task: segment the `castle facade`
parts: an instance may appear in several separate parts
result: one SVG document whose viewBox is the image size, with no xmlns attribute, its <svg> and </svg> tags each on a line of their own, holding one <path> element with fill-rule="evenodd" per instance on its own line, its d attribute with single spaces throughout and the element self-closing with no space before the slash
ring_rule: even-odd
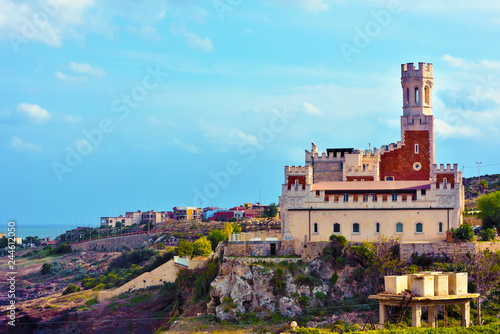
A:
<svg viewBox="0 0 500 334">
<path fill-rule="evenodd" d="M 302 243 L 312 241 L 327 241 L 332 234 L 339 234 L 354 242 L 374 241 L 383 236 L 397 238 L 403 242 L 446 240 L 445 232 L 462 224 L 462 214 L 464 203 L 462 176 L 457 164 L 436 165 L 434 155 L 434 119 L 432 113 L 433 64 L 419 63 L 418 68 L 411 63 L 401 65 L 401 80 L 403 96 L 403 114 L 401 118 L 401 141 L 375 149 L 361 150 L 353 148 L 332 148 L 320 153 L 314 143 L 310 151 L 306 150 L 304 166 L 285 166 L 285 180 L 280 198 L 282 225 L 281 252 L 300 254 Z"/>
</svg>

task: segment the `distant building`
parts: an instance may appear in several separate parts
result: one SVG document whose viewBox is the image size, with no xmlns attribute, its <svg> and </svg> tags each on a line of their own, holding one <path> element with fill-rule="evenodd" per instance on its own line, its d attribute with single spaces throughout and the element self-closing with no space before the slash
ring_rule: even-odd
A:
<svg viewBox="0 0 500 334">
<path fill-rule="evenodd" d="M 127 218 L 121 215 L 118 217 L 102 217 L 100 218 L 100 222 L 101 226 L 108 227 L 116 227 L 116 224 L 119 222 L 123 224 L 123 226 L 127 226 L 132 225 L 129 220 L 128 225 L 127 222 Z"/>
<path fill-rule="evenodd" d="M 173 210 L 174 215 L 174 219 L 179 220 L 201 220 L 203 214 L 203 210 L 195 207 L 174 207 Z"/>
<path fill-rule="evenodd" d="M 132 225 L 137 224 L 135 225 L 140 225 L 142 221 L 142 211 L 140 210 L 135 211 L 137 212 L 126 212 L 126 226 L 130 226 L 128 224 Z"/>
</svg>

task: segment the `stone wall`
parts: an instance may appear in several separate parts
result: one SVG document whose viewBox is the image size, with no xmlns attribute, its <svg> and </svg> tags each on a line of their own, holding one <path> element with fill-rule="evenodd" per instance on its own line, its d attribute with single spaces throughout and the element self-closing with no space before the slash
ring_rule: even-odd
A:
<svg viewBox="0 0 500 334">
<path fill-rule="evenodd" d="M 302 259 L 297 257 L 289 258 L 244 258 L 224 257 L 229 261 L 231 261 L 231 263 L 238 264 L 251 264 L 257 262 L 276 263 L 276 264 L 284 261 L 289 262 L 297 262 Z"/>
<path fill-rule="evenodd" d="M 118 251 L 122 251 L 124 244 L 133 249 L 140 247 L 145 244 L 145 242 L 151 237 L 146 234 L 142 234 L 140 235 L 135 235 L 109 238 L 96 240 L 82 243 L 78 244 L 72 244 L 71 247 L 72 250 L 88 251 L 103 251 L 107 252 Z"/>
<path fill-rule="evenodd" d="M 97 300 L 101 302 L 129 291 L 145 288 L 152 286 L 162 285 L 164 281 L 174 283 L 176 278 L 179 268 L 172 259 L 166 263 L 152 271 L 143 274 L 131 281 L 114 290 L 102 291 L 98 292 Z"/>
<path fill-rule="evenodd" d="M 402 243 L 400 246 L 400 257 L 408 261 L 413 253 L 417 253 L 420 255 L 424 254 L 437 256 L 445 254 L 450 257 L 454 261 L 463 261 L 466 259 L 469 252 L 473 254 L 487 250 L 494 251 L 492 252 L 500 251 L 500 242 L 482 242 L 456 243 L 435 242 L 431 243 Z"/>
<path fill-rule="evenodd" d="M 247 241 L 245 242 L 229 242 L 227 247 L 225 251 L 225 256 L 271 256 L 271 244 L 276 244 L 276 254 L 280 254 L 280 250 L 281 244 L 279 241 Z"/>
<path fill-rule="evenodd" d="M 329 242 L 304 242 L 303 244 L 302 242 L 301 253 L 301 259 L 307 262 L 309 262 L 322 255 L 323 253 L 323 248 L 327 246 Z"/>
</svg>

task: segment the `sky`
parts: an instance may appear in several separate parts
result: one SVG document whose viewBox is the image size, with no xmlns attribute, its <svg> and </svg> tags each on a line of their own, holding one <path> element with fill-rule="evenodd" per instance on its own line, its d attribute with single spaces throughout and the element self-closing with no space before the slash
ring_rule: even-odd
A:
<svg viewBox="0 0 500 334">
<path fill-rule="evenodd" d="M 0 82 L 2 89 L 0 104 L 0 225 L 13 219 L 20 225 L 47 224 L 64 227 L 97 226 L 100 216 L 117 216 L 131 210 L 170 210 L 175 206 L 208 206 L 230 207 L 247 202 L 277 203 L 284 180 L 284 165 L 304 165 L 304 152 L 314 141 L 320 151 L 335 147 L 373 148 L 400 141 L 400 118 L 402 114 L 401 63 L 433 62 L 436 163 L 458 163 L 466 177 L 477 176 L 480 161 L 480 175 L 500 173 L 500 2 L 491 0 L 471 2 L 464 0 L 423 1 L 383 0 L 111 0 L 0 0 Z"/>
</svg>

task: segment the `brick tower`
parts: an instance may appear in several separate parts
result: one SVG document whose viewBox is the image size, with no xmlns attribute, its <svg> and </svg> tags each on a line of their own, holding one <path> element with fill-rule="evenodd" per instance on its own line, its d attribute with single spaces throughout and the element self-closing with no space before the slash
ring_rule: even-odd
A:
<svg viewBox="0 0 500 334">
<path fill-rule="evenodd" d="M 380 180 L 428 180 L 434 163 L 434 136 L 432 106 L 432 93 L 433 81 L 432 64 L 420 63 L 417 69 L 412 62 L 401 66 L 401 81 L 403 93 L 403 116 L 401 116 L 401 142 L 386 148 L 381 154 L 380 171 Z"/>
</svg>

